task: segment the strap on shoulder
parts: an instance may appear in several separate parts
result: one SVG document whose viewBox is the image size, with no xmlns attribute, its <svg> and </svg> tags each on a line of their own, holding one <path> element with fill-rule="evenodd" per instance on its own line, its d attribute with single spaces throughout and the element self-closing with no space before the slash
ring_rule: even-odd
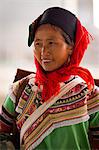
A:
<svg viewBox="0 0 99 150">
<path fill-rule="evenodd" d="M 21 69 L 18 68 L 13 82 L 15 82 L 31 74 L 32 73 L 36 74 L 35 73 L 35 72 L 25 70 Z"/>
</svg>

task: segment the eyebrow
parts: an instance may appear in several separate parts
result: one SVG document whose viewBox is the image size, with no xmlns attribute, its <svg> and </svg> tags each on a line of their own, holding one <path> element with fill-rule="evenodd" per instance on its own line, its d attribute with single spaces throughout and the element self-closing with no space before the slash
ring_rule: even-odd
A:
<svg viewBox="0 0 99 150">
<path fill-rule="evenodd" d="M 45 40 L 47 41 L 54 40 L 56 39 L 52 37 L 47 39 Z M 42 39 L 38 39 L 40 38 L 34 40 L 35 42 L 40 41 L 42 41 Z"/>
<path fill-rule="evenodd" d="M 34 40 L 34 42 L 41 41 L 43 41 L 41 39 L 38 39 Z"/>
</svg>

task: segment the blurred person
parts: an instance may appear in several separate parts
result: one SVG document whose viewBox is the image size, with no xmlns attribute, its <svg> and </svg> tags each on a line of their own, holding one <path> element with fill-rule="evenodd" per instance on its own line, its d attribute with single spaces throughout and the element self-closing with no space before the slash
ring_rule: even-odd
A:
<svg viewBox="0 0 99 150">
<path fill-rule="evenodd" d="M 99 90 L 97 86 L 95 86 L 93 77 L 92 76 L 88 69 L 80 67 L 79 65 L 83 57 L 85 51 L 90 41 L 91 36 L 90 35 L 84 26 L 82 26 L 78 18 L 74 14 L 67 10 L 59 7 L 51 7 L 44 11 L 29 27 L 29 31 L 28 46 L 31 46 L 33 43 L 33 51 L 36 68 L 36 74 L 31 72 L 30 74 L 23 77 L 12 84 L 7 97 L 2 107 L 1 120 L 1 135 L 3 135 L 3 141 L 8 135 L 16 149 L 23 145 L 23 149 L 27 149 L 48 150 L 64 150 L 73 149 L 77 150 L 84 149 L 90 150 L 88 149 L 94 148 L 91 142 L 93 137 L 99 132 Z M 90 137 L 90 132 L 92 134 Z"/>
</svg>

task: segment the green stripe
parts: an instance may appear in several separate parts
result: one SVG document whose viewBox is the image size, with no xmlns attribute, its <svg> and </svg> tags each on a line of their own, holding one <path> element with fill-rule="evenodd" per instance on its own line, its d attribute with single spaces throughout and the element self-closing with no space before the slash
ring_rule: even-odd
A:
<svg viewBox="0 0 99 150">
<path fill-rule="evenodd" d="M 14 114 L 15 110 L 15 105 L 9 96 L 8 96 L 5 101 L 3 105 L 6 110 L 11 114 Z"/>
</svg>

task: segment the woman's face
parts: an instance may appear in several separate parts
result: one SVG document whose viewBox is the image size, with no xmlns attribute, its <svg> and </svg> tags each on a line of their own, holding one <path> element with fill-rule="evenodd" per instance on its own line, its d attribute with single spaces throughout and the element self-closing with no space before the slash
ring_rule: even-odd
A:
<svg viewBox="0 0 99 150">
<path fill-rule="evenodd" d="M 65 40 L 61 34 L 59 30 L 55 30 L 51 25 L 45 24 L 47 25 L 41 25 L 37 30 L 35 34 L 34 42 L 34 46 L 33 51 L 34 49 L 34 54 L 39 63 L 45 71 L 53 71 L 59 68 L 65 63 L 67 62 L 68 56 L 71 50 L 69 45 L 67 44 L 66 44 Z"/>
</svg>

